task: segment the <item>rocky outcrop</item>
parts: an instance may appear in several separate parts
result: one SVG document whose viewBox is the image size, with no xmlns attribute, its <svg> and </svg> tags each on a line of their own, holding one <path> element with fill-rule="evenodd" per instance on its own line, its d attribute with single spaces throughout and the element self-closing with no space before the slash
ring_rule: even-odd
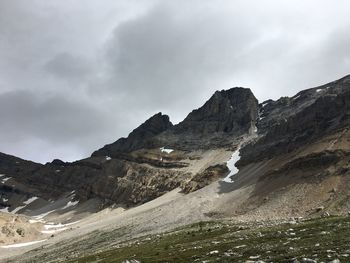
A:
<svg viewBox="0 0 350 263">
<path fill-rule="evenodd" d="M 219 179 L 220 178 L 222 178 L 229 173 L 229 168 L 225 165 L 215 165 L 209 167 L 202 172 L 201 173 L 197 173 L 191 180 L 187 182 L 183 182 L 181 185 L 182 191 L 187 194 L 188 193 L 195 191 L 202 188 Z"/>
<path fill-rule="evenodd" d="M 117 157 L 119 153 L 129 152 L 146 147 L 150 139 L 164 131 L 172 127 L 172 123 L 170 121 L 168 116 L 161 113 L 157 113 L 142 124 L 137 128 L 131 132 L 127 138 L 121 138 L 115 142 L 111 144 L 106 145 L 102 148 L 94 152 L 91 156 L 104 156 Z"/>
<path fill-rule="evenodd" d="M 22 216 L 0 213 L 0 246 L 7 245 L 15 243 L 32 241 L 40 236 L 40 231 L 42 227 L 40 223 L 31 224 L 26 217 Z"/>
<path fill-rule="evenodd" d="M 2 184 L 0 189 L 7 201 L 6 205 L 11 212 L 16 204 L 12 200 L 24 199 L 20 197 L 25 195 L 27 200 L 29 196 L 38 196 L 46 200 L 50 199 L 54 200 L 68 192 L 75 191 L 75 198 L 81 201 L 85 201 L 92 198 L 97 198 L 103 201 L 105 205 L 116 203 L 127 206 L 130 205 L 140 204 L 153 199 L 179 186 L 182 181 L 191 176 L 185 172 L 169 168 L 166 166 L 155 166 L 140 162 L 130 161 L 119 159 L 107 159 L 104 157 L 94 157 L 71 163 L 62 165 L 49 163 L 45 165 L 35 165 L 35 170 L 28 166 L 28 170 L 24 169 L 26 161 L 19 159 L 22 164 L 21 169 L 6 170 L 6 175 L 11 177 L 11 182 Z"/>
</svg>

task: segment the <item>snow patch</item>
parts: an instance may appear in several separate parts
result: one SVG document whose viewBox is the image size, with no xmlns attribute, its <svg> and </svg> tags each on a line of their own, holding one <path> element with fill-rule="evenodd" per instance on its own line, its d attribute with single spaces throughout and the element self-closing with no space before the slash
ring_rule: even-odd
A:
<svg viewBox="0 0 350 263">
<path fill-rule="evenodd" d="M 38 199 L 38 197 L 32 197 L 22 203 L 26 204 L 23 206 L 19 206 L 12 211 L 11 212 L 12 214 L 16 214 L 19 211 L 24 208 L 31 203 Z"/>
<path fill-rule="evenodd" d="M 233 183 L 234 181 L 230 178 L 237 173 L 238 173 L 239 169 L 234 165 L 240 160 L 240 148 L 239 148 L 235 151 L 234 151 L 231 157 L 227 162 L 227 164 L 226 164 L 230 171 L 229 173 L 222 181 L 229 183 Z"/>
<path fill-rule="evenodd" d="M 24 243 L 20 243 L 9 245 L 1 246 L 1 248 L 16 248 L 28 246 L 39 243 L 46 241 L 48 239 L 46 239 L 42 240 L 35 241 Z"/>
<path fill-rule="evenodd" d="M 33 219 L 29 219 L 29 221 L 27 221 L 31 224 L 38 223 L 42 223 L 45 221 L 42 219 L 37 220 Z"/>
<path fill-rule="evenodd" d="M 318 93 L 329 89 L 330 87 L 329 86 L 324 88 L 318 89 L 316 89 L 317 94 Z"/>
<path fill-rule="evenodd" d="M 40 198 L 37 197 L 32 197 L 30 198 L 26 201 L 22 202 L 27 205 L 28 205 L 38 199 Z"/>
<path fill-rule="evenodd" d="M 262 107 L 264 107 L 270 103 L 268 102 L 264 102 L 263 104 L 262 102 Z"/>
<path fill-rule="evenodd" d="M 78 223 L 81 220 L 66 224 L 61 224 L 61 223 L 54 225 L 56 224 L 47 223 L 49 224 L 44 225 L 45 230 L 42 230 L 41 233 L 46 234 L 52 234 L 54 233 L 63 231 L 68 229 L 68 226 Z"/>
<path fill-rule="evenodd" d="M 4 183 L 10 179 L 11 179 L 11 177 L 7 177 L 7 178 L 2 179 L 2 183 Z"/>
<path fill-rule="evenodd" d="M 264 116 L 259 116 L 258 120 L 260 121 L 264 119 L 266 117 Z"/>
<path fill-rule="evenodd" d="M 48 223 L 43 227 L 47 230 L 52 229 L 63 228 L 77 223 L 81 221 L 79 219 L 78 221 L 72 222 L 73 223 L 61 224 L 62 223 L 56 224 L 56 225 L 52 223 Z"/>
<path fill-rule="evenodd" d="M 15 214 L 20 210 L 26 207 L 27 206 L 19 206 L 10 212 L 13 214 Z"/>
<path fill-rule="evenodd" d="M 6 208 L 0 209 L 0 212 L 9 213 L 9 209 L 8 211 L 9 207 L 4 207 Z"/>
<path fill-rule="evenodd" d="M 171 149 L 168 149 L 164 147 L 162 147 L 160 148 L 161 152 L 167 152 L 165 153 L 169 154 L 175 150 Z"/>
<path fill-rule="evenodd" d="M 51 230 L 44 230 L 40 231 L 41 233 L 46 234 L 54 234 L 54 233 L 63 231 L 69 229 L 66 227 L 63 228 Z"/>
<path fill-rule="evenodd" d="M 43 218 L 49 214 L 57 210 L 52 210 L 35 216 L 33 216 L 34 219 L 39 220 Z"/>
<path fill-rule="evenodd" d="M 62 208 L 60 209 L 63 210 L 70 207 L 77 205 L 79 202 L 80 201 L 70 201 Z"/>
<path fill-rule="evenodd" d="M 104 158 L 108 161 L 110 161 L 112 158 L 108 156 L 107 156 Z"/>
</svg>

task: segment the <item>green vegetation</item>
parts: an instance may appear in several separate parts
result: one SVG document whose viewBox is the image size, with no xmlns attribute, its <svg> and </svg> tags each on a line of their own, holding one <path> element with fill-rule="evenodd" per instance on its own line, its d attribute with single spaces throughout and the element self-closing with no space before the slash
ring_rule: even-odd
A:
<svg viewBox="0 0 350 263">
<path fill-rule="evenodd" d="M 92 255 L 74 259 L 67 262 L 120 262 L 127 260 L 135 259 L 143 263 L 154 262 L 244 262 L 248 260 L 270 262 L 290 262 L 292 258 L 309 258 L 319 261 L 328 262 L 337 258 L 342 262 L 350 262 L 350 217 L 329 217 L 309 220 L 298 223 L 270 224 L 266 223 L 244 224 L 236 224 L 224 222 L 203 222 L 191 225 L 158 235 L 147 236 L 139 239 L 120 244 L 115 248 Z"/>
</svg>

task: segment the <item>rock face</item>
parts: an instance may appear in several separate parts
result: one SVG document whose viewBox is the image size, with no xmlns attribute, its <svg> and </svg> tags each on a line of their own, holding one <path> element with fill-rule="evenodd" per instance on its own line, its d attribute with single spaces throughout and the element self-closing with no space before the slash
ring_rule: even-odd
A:
<svg viewBox="0 0 350 263">
<path fill-rule="evenodd" d="M 200 108 L 192 111 L 182 122 L 168 130 L 155 137 L 158 141 L 157 144 L 162 144 L 179 149 L 188 150 L 213 148 L 230 146 L 234 138 L 241 136 L 250 132 L 255 123 L 258 113 L 258 102 L 250 89 L 240 88 L 233 88 L 228 90 L 216 91 L 212 97 Z"/>
<path fill-rule="evenodd" d="M 223 133 L 239 135 L 249 132 L 252 123 L 254 123 L 257 117 L 257 110 L 258 104 L 257 100 L 250 89 L 240 88 L 233 88 L 228 90 L 216 91 L 212 97 L 200 108 L 192 111 L 184 120 L 173 128 L 174 133 L 178 134 L 187 133 L 199 134 L 206 136 L 216 133 Z"/>
<path fill-rule="evenodd" d="M 111 144 L 106 145 L 102 148 L 94 152 L 91 156 L 107 156 L 114 157 L 121 153 L 125 152 L 129 152 L 146 147 L 148 141 L 155 136 L 168 129 L 172 127 L 172 124 L 169 119 L 169 116 L 158 113 L 153 116 L 137 128 L 131 132 L 127 138 L 121 138 L 115 142 Z"/>
<path fill-rule="evenodd" d="M 208 149 L 213 148 L 231 146 L 233 139 L 250 132 L 256 121 L 258 114 L 258 102 L 250 89 L 242 88 L 233 88 L 228 90 L 216 91 L 212 97 L 200 108 L 192 111 L 183 121 L 178 124 L 173 126 L 169 120 L 169 117 L 160 113 L 156 114 L 136 129 L 126 138 L 122 138 L 115 142 L 105 146 L 101 149 L 93 153 L 92 156 L 107 156 L 116 157 L 123 153 L 132 151 L 143 148 L 153 148 L 165 146 L 182 150 Z"/>
<path fill-rule="evenodd" d="M 105 205 L 116 203 L 122 204 L 127 206 L 131 205 L 140 204 L 153 199 L 179 186 L 188 175 L 188 173 L 160 166 L 159 167 L 152 165 L 119 159 L 107 159 L 104 157 L 93 157 L 72 163 L 58 164 L 49 163 L 45 165 L 37 164 L 16 158 L 16 162 L 12 163 L 11 168 L 0 167 L 6 177 L 10 176 L 12 179 L 0 184 L 0 188 L 2 200 L 6 200 L 6 202 L 0 202 L 0 209 L 7 207 L 10 212 L 16 207 L 16 201 L 21 200 L 25 200 L 32 196 L 36 196 L 46 200 L 50 199 L 54 200 L 68 192 L 75 192 L 76 200 L 85 201 L 95 197 L 102 200 Z M 5 162 L 4 159 L 14 157 L 2 155 L 0 159 L 0 165 Z"/>
<path fill-rule="evenodd" d="M 189 193 L 198 190 L 223 177 L 229 173 L 229 168 L 228 170 L 227 166 L 222 164 L 223 165 L 219 165 L 211 166 L 206 169 L 202 172 L 201 173 L 197 173 L 189 182 L 183 182 L 181 186 L 181 189 L 182 187 L 184 193 Z"/>
<path fill-rule="evenodd" d="M 259 118 L 257 124 L 258 130 L 260 137 L 258 141 L 244 148 L 241 152 L 242 157 L 240 161 L 240 166 L 257 160 L 268 159 L 281 154 L 290 152 L 305 144 L 309 144 L 325 136 L 350 126 L 350 75 L 337 81 L 332 82 L 322 86 L 302 91 L 297 94 L 292 98 L 284 97 L 276 101 L 270 100 L 260 104 Z"/>
</svg>

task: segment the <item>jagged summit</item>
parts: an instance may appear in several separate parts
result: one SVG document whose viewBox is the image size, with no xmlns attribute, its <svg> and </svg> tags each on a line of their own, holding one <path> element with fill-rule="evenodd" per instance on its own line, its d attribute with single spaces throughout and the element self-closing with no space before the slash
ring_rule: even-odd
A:
<svg viewBox="0 0 350 263">
<path fill-rule="evenodd" d="M 174 131 L 177 133 L 188 132 L 203 134 L 207 135 L 218 132 L 230 133 L 233 132 L 245 131 L 249 130 L 252 121 L 256 119 L 257 115 L 257 108 L 258 102 L 254 95 L 250 89 L 237 87 L 226 90 L 216 91 L 208 101 L 200 108 L 192 111 L 183 121 L 174 127 Z"/>
<path fill-rule="evenodd" d="M 223 147 L 228 147 L 235 143 L 234 139 L 248 132 L 256 120 L 258 113 L 258 102 L 251 90 L 246 88 L 233 88 L 226 90 L 216 91 L 206 103 L 201 107 L 191 112 L 183 121 L 164 132 L 158 135 L 154 139 L 156 145 L 167 145 L 178 149 L 187 150 L 203 149 Z"/>
<path fill-rule="evenodd" d="M 109 156 L 114 157 L 120 154 L 143 148 L 148 148 L 161 147 L 165 145 L 181 149 L 192 150 L 192 149 L 213 147 L 232 144 L 232 136 L 239 136 L 248 132 L 252 125 L 256 120 L 258 113 L 258 102 L 251 90 L 247 88 L 236 87 L 226 90 L 216 91 L 206 103 L 201 107 L 191 112 L 183 121 L 178 124 L 173 126 L 167 115 L 163 115 L 159 113 L 153 116 L 129 134 L 128 138 L 122 138 L 111 144 L 107 145 L 93 153 L 92 156 Z"/>
<path fill-rule="evenodd" d="M 172 127 L 173 126 L 169 119 L 169 115 L 164 115 L 160 112 L 151 117 L 138 127 L 131 132 L 127 138 L 120 138 L 115 142 L 111 144 L 106 145 L 102 148 L 94 152 L 91 156 L 109 156 L 113 157 L 122 152 L 128 152 L 145 147 L 148 140 L 160 133 Z"/>
</svg>

